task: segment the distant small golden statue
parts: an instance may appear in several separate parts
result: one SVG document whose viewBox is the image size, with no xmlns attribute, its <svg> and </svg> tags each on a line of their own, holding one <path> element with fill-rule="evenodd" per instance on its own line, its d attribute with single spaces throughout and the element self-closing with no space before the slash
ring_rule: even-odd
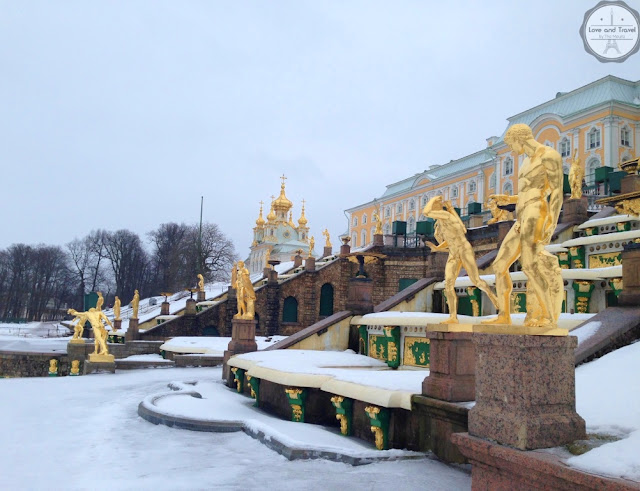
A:
<svg viewBox="0 0 640 491">
<path fill-rule="evenodd" d="M 79 312 L 74 309 L 68 309 L 67 313 L 74 316 L 74 318 L 71 322 L 74 329 L 74 333 L 72 338 L 72 342 L 76 341 L 81 341 L 83 336 L 84 328 L 87 318 L 84 312 Z M 75 325 L 73 325 L 73 321 L 77 321 Z"/>
<path fill-rule="evenodd" d="M 445 268 L 445 290 L 447 303 L 451 317 L 442 323 L 458 323 L 457 312 L 458 301 L 455 289 L 455 282 L 463 265 L 473 284 L 486 293 L 492 303 L 497 306 L 497 297 L 488 284 L 480 278 L 473 249 L 466 237 L 466 227 L 450 202 L 443 203 L 442 196 L 438 195 L 431 199 L 425 206 L 422 213 L 426 216 L 436 220 L 435 229 L 435 236 L 439 243 L 437 246 L 431 242 L 425 242 L 433 252 L 449 250 L 449 254 Z"/>
<path fill-rule="evenodd" d="M 204 278 L 202 274 L 198 274 L 197 276 L 198 280 L 198 288 L 200 292 L 204 292 L 205 291 L 204 286 Z"/>
<path fill-rule="evenodd" d="M 326 229 L 322 232 L 323 235 L 326 239 L 325 243 L 325 247 L 331 248 L 332 246 L 331 242 L 330 241 L 330 234 L 328 230 L 328 229 L 324 228 Z"/>
<path fill-rule="evenodd" d="M 376 224 L 374 233 L 375 235 L 379 235 L 383 234 L 383 230 L 382 221 L 380 217 L 380 212 L 379 208 L 376 208 L 373 213 L 373 219 Z"/>
<path fill-rule="evenodd" d="M 133 298 L 131 302 L 133 312 L 132 313 L 132 318 L 136 319 L 138 318 L 139 306 L 139 301 L 140 299 L 138 290 L 137 289 L 134 291 L 134 295 Z"/>
<path fill-rule="evenodd" d="M 315 241 L 314 236 L 311 236 L 309 243 L 308 258 L 312 257 L 313 251 L 315 245 Z"/>
<path fill-rule="evenodd" d="M 98 296 L 98 299 L 96 305 L 96 310 L 102 310 L 102 307 L 104 303 L 104 299 L 102 293 L 98 291 L 99 292 L 96 292 Z"/>
<path fill-rule="evenodd" d="M 57 375 L 58 373 L 58 361 L 55 359 L 51 359 L 49 363 L 49 375 Z"/>
<path fill-rule="evenodd" d="M 574 152 L 569 173 L 569 182 L 571 190 L 571 199 L 580 199 L 582 196 L 582 184 L 584 176 L 584 169 L 581 164 L 580 160 L 577 156 L 577 148 Z"/>
<path fill-rule="evenodd" d="M 271 265 L 269 264 L 270 258 L 271 249 L 267 249 L 266 253 L 265 254 L 265 267 L 270 268 L 271 268 Z"/>
<path fill-rule="evenodd" d="M 121 317 L 121 301 L 118 296 L 115 296 L 114 306 L 113 308 L 114 316 L 114 320 L 121 320 L 120 315 Z"/>
<path fill-rule="evenodd" d="M 70 375 L 79 375 L 80 364 L 79 360 L 73 360 L 71 366 Z"/>
<path fill-rule="evenodd" d="M 255 302 L 256 296 L 248 270 L 243 261 L 238 261 L 237 266 L 236 284 L 238 313 L 233 318 L 246 319 L 254 319 L 255 315 Z"/>
<path fill-rule="evenodd" d="M 488 225 L 495 223 L 508 220 L 509 218 L 509 211 L 499 208 L 497 203 L 495 199 L 492 198 L 487 200 L 487 208 L 492 212 L 492 218 L 487 221 Z"/>
</svg>

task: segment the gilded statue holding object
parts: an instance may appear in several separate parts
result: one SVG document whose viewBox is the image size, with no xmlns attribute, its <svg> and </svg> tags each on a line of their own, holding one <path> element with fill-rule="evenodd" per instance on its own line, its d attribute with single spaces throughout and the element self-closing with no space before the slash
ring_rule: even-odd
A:
<svg viewBox="0 0 640 491">
<path fill-rule="evenodd" d="M 204 278 L 202 274 L 198 274 L 197 276 L 198 280 L 198 291 L 203 292 L 205 291 L 204 286 Z"/>
<path fill-rule="evenodd" d="M 244 261 L 238 261 L 237 265 L 236 284 L 238 313 L 233 317 L 240 319 L 254 319 L 255 315 L 255 305 L 256 295 L 250 277 L 248 269 L 245 266 Z"/>
<path fill-rule="evenodd" d="M 115 298 L 113 310 L 114 314 L 114 320 L 121 320 L 121 301 L 117 295 Z"/>
<path fill-rule="evenodd" d="M 383 234 L 382 221 L 380 217 L 380 212 L 379 208 L 376 208 L 373 213 L 373 219 L 376 224 L 375 226 L 374 235 L 381 235 Z"/>
<path fill-rule="evenodd" d="M 139 293 L 137 289 L 134 291 L 134 295 L 133 298 L 131 302 L 133 312 L 132 314 L 132 318 L 136 319 L 138 318 L 139 306 Z"/>
<path fill-rule="evenodd" d="M 487 221 L 488 225 L 499 222 L 509 220 L 509 212 L 506 210 L 500 209 L 497 204 L 495 199 L 488 199 L 486 204 L 492 215 L 492 218 Z"/>
<path fill-rule="evenodd" d="M 530 127 L 524 124 L 514 124 L 506 131 L 504 142 L 517 154 L 526 154 L 518 173 L 518 194 L 513 196 L 507 195 L 490 195 L 488 199 L 494 199 L 499 206 L 516 204 L 515 214 L 516 221 L 504 239 L 493 264 L 498 302 L 498 317 L 485 323 L 511 324 L 510 305 L 512 285 L 509 269 L 518 258 L 528 281 L 526 326 L 539 327 L 549 327 L 557 325 L 563 298 L 563 282 L 557 257 L 544 250 L 550 242 L 558 222 L 563 200 L 563 175 L 562 158 L 557 151 L 538 142 L 534 138 Z"/>
<path fill-rule="evenodd" d="M 327 228 L 322 233 L 326 240 L 325 243 L 325 247 L 331 248 L 332 246 L 331 242 L 330 241 L 330 234 Z"/>
<path fill-rule="evenodd" d="M 582 184 L 584 176 L 584 170 L 577 155 L 579 150 L 575 149 L 571 163 L 571 166 L 569 172 L 569 182 L 571 190 L 571 199 L 578 199 L 582 198 Z"/>
<path fill-rule="evenodd" d="M 450 202 L 443 202 L 442 196 L 438 195 L 431 199 L 425 206 L 422 213 L 426 216 L 436 220 L 435 229 L 435 236 L 440 245 L 436 245 L 431 242 L 425 242 L 433 252 L 449 250 L 449 254 L 445 268 L 445 287 L 446 299 L 450 314 L 450 318 L 442 322 L 447 324 L 458 322 L 457 313 L 458 300 L 455 290 L 455 283 L 463 265 L 471 281 L 481 290 L 485 292 L 492 303 L 497 306 L 497 297 L 488 284 L 480 278 L 473 249 L 466 237 L 466 227 Z"/>
<path fill-rule="evenodd" d="M 108 352 L 108 348 L 106 343 L 107 337 L 107 331 L 103 325 L 103 321 L 107 323 L 113 331 L 113 326 L 111 322 L 103 312 L 98 310 L 95 308 L 90 308 L 89 311 L 83 312 L 79 312 L 69 308 L 68 313 L 80 319 L 82 323 L 89 321 L 94 333 L 95 345 L 93 356 L 102 358 L 107 357 L 111 357 Z"/>
</svg>

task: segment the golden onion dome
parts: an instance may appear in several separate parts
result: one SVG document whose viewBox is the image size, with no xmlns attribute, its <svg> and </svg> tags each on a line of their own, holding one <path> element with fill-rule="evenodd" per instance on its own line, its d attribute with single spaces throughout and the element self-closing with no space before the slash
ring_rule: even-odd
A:
<svg viewBox="0 0 640 491">
<path fill-rule="evenodd" d="M 279 196 L 273 203 L 273 208 L 277 211 L 286 213 L 292 208 L 293 204 L 285 195 L 285 190 L 284 177 L 281 186 L 281 191 Z"/>
<path fill-rule="evenodd" d="M 307 225 L 308 221 L 305 216 L 305 203 L 303 199 L 302 204 L 302 209 L 300 219 L 299 217 L 298 222 L 299 226 L 304 227 Z"/>
<path fill-rule="evenodd" d="M 289 220 L 288 224 L 293 228 L 297 228 L 295 226 L 295 223 L 293 221 L 293 215 L 291 210 L 289 213 Z"/>
<path fill-rule="evenodd" d="M 272 222 L 276 219 L 276 215 L 274 211 L 274 205 L 272 201 L 270 212 L 267 216 L 267 220 L 270 222 Z"/>
<path fill-rule="evenodd" d="M 265 221 L 262 215 L 263 211 L 262 202 L 261 203 L 260 210 L 258 219 L 256 220 L 256 224 L 259 228 L 260 227 L 264 226 L 266 222 Z"/>
</svg>

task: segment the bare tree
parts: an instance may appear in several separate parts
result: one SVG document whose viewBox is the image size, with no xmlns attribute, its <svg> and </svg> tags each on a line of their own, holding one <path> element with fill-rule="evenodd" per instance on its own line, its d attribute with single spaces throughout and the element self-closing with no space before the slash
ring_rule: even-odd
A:
<svg viewBox="0 0 640 491">
<path fill-rule="evenodd" d="M 202 226 L 202 237 L 201 244 L 199 244 L 199 227 L 195 226 L 191 227 L 191 234 L 192 238 L 190 241 L 191 246 L 189 268 L 191 276 L 195 277 L 199 273 L 203 274 L 207 281 L 221 281 L 229 279 L 231 267 L 233 263 L 237 258 L 233 242 L 222 233 L 216 224 L 205 222 Z"/>
<path fill-rule="evenodd" d="M 135 289 L 139 289 L 141 295 L 147 292 L 149 260 L 138 235 L 128 230 L 119 230 L 115 232 L 107 232 L 104 236 L 104 244 L 105 252 L 113 272 L 115 284 L 115 294 L 124 299 L 132 297 Z"/>
</svg>

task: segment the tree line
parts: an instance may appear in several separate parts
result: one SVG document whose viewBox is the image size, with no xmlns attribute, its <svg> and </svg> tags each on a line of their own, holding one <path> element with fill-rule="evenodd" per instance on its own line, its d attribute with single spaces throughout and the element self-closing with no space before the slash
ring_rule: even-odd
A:
<svg viewBox="0 0 640 491">
<path fill-rule="evenodd" d="M 67 308 L 84 309 L 84 294 L 94 291 L 102 291 L 107 307 L 117 294 L 125 305 L 132 298 L 135 289 L 139 290 L 141 297 L 158 295 L 162 292 L 173 293 L 196 285 L 198 273 L 202 274 L 207 282 L 228 280 L 233 262 L 237 259 L 232 241 L 224 235 L 216 224 L 204 222 L 201 226 L 173 223 L 163 223 L 155 230 L 148 233 L 146 243 L 135 233 L 124 229 L 115 231 L 95 230 L 83 238 L 73 240 L 64 246 L 14 244 L 0 252 L 0 320 L 56 320 L 64 317 Z"/>
</svg>

